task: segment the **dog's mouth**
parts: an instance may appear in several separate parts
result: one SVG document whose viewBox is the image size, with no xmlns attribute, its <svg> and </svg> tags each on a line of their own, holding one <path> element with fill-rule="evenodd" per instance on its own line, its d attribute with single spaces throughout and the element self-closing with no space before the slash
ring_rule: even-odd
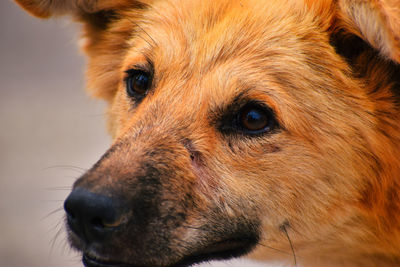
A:
<svg viewBox="0 0 400 267">
<path fill-rule="evenodd" d="M 86 254 L 83 254 L 82 261 L 85 267 L 126 267 L 131 266 L 124 263 L 115 261 L 114 261 L 93 256 L 88 253 L 84 253 Z"/>
<path fill-rule="evenodd" d="M 211 244 L 200 249 L 182 258 L 179 262 L 172 264 L 161 266 L 176 267 L 186 267 L 201 262 L 213 260 L 223 260 L 241 256 L 249 252 L 258 243 L 256 238 L 247 238 L 239 238 L 229 239 Z M 89 267 L 144 267 L 157 266 L 153 264 L 139 264 L 127 263 L 107 258 L 103 258 L 99 256 L 94 256 L 89 253 L 84 253 L 82 259 L 84 266 Z"/>
<path fill-rule="evenodd" d="M 229 239 L 211 244 L 201 249 L 190 255 L 185 257 L 177 264 L 172 266 L 177 267 L 190 266 L 196 263 L 213 260 L 224 260 L 233 258 L 241 256 L 246 254 L 252 250 L 252 249 L 258 242 L 257 238 L 251 237 L 245 237 L 241 238 L 237 238 Z"/>
</svg>

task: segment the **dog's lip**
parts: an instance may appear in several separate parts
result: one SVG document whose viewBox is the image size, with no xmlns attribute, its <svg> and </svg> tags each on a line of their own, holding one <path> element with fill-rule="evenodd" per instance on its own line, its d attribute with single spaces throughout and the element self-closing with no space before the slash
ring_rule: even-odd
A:
<svg viewBox="0 0 400 267">
<path fill-rule="evenodd" d="M 125 263 L 107 259 L 106 258 L 102 258 L 95 256 L 92 255 L 88 253 L 84 253 L 82 257 L 82 261 L 85 266 L 86 267 L 126 267 L 131 266 L 126 264 Z"/>
<path fill-rule="evenodd" d="M 246 254 L 257 244 L 257 239 L 253 238 L 249 238 L 237 238 L 227 239 L 222 241 L 214 242 L 188 255 L 183 257 L 179 262 L 169 265 L 171 267 L 180 267 L 191 266 L 198 263 L 213 260 L 219 260 L 228 259 Z M 83 264 L 87 267 L 138 267 L 138 265 L 133 264 L 114 260 L 108 257 L 96 256 L 89 252 L 87 253 L 83 253 L 82 260 Z M 146 265 L 139 265 L 142 266 L 148 266 Z"/>
<path fill-rule="evenodd" d="M 215 242 L 195 252 L 190 255 L 185 257 L 177 264 L 172 266 L 180 266 L 178 267 L 186 266 L 190 266 L 194 264 L 206 261 L 215 260 L 221 260 L 228 259 L 244 255 L 251 251 L 252 248 L 258 243 L 257 238 L 251 237 L 244 237 L 242 238 L 238 238 L 226 239 L 222 241 Z"/>
</svg>

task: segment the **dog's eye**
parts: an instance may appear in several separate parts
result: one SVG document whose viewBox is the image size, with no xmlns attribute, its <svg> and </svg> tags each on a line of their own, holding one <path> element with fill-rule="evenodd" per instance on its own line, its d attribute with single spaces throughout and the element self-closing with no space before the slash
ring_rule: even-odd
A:
<svg viewBox="0 0 400 267">
<path fill-rule="evenodd" d="M 144 71 L 140 70 L 130 70 L 127 72 L 129 76 L 126 79 L 126 86 L 127 94 L 131 97 L 137 98 L 140 99 L 144 97 L 147 93 L 151 85 L 151 78 L 150 74 Z"/>
<path fill-rule="evenodd" d="M 247 133 L 250 134 L 257 134 L 261 133 L 266 132 L 272 129 L 273 125 L 273 117 L 270 110 L 258 105 L 254 104 L 249 104 L 242 108 L 238 115 L 238 119 L 239 127 Z"/>
</svg>

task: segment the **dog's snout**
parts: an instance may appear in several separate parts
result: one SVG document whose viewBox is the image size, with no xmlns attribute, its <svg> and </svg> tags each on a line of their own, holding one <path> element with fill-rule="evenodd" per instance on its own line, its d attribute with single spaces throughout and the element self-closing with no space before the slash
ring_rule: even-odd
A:
<svg viewBox="0 0 400 267">
<path fill-rule="evenodd" d="M 64 206 L 67 216 L 67 221 L 70 229 L 82 238 L 90 242 L 95 241 L 102 241 L 108 234 L 112 232 L 123 223 L 121 204 L 116 198 L 112 198 L 104 195 L 94 193 L 82 188 L 75 188 L 65 201 Z"/>
</svg>

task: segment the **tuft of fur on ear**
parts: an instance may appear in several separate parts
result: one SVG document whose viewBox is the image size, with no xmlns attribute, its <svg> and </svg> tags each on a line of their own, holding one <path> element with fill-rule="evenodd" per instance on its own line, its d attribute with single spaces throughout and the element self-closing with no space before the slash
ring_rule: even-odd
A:
<svg viewBox="0 0 400 267">
<path fill-rule="evenodd" d="M 48 18 L 52 16 L 55 16 L 67 14 L 94 13 L 103 10 L 111 9 L 121 7 L 128 5 L 130 1 L 124 0 L 15 0 L 21 7 L 31 14 L 37 17 L 42 18 Z"/>
<path fill-rule="evenodd" d="M 340 27 L 351 33 L 356 35 L 363 39 L 380 52 L 381 55 L 394 61 L 400 63 L 400 0 L 339 0 L 339 15 L 338 13 Z"/>
<path fill-rule="evenodd" d="M 109 102 L 112 101 L 118 86 L 120 79 L 119 65 L 124 55 L 126 48 L 125 42 L 131 35 L 133 30 L 132 21 L 138 20 L 143 11 L 153 0 L 15 0 L 19 5 L 33 15 L 40 18 L 47 18 L 55 16 L 67 15 L 71 16 L 74 20 L 82 24 L 81 45 L 82 49 L 88 57 L 87 80 L 87 90 L 92 96 L 103 99 Z M 130 9 L 130 13 L 129 19 L 121 19 L 120 12 L 126 12 Z"/>
</svg>

